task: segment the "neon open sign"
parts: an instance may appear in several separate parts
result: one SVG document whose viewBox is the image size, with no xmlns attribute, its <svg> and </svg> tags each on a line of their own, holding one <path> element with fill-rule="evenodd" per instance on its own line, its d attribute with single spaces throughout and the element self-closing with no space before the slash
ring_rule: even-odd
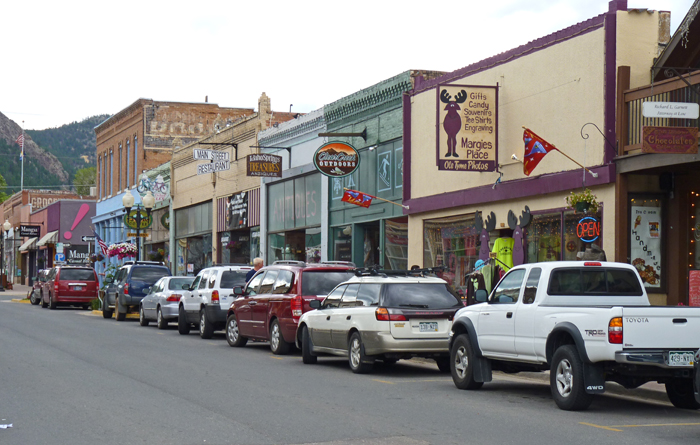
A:
<svg viewBox="0 0 700 445">
<path fill-rule="evenodd" d="M 600 235 L 600 221 L 593 217 L 584 217 L 578 222 L 576 230 L 578 238 L 582 241 L 588 243 L 596 241 Z"/>
</svg>

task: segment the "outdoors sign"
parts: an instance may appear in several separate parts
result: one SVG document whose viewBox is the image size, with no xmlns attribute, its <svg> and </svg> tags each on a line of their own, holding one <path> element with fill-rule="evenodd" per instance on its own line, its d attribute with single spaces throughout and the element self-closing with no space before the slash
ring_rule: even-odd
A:
<svg viewBox="0 0 700 445">
<path fill-rule="evenodd" d="M 330 177 L 342 177 L 350 175 L 359 167 L 360 161 L 359 153 L 353 146 L 342 142 L 330 142 L 320 147 L 315 153 L 313 159 L 315 167 L 323 174 Z"/>
<path fill-rule="evenodd" d="M 124 215 L 124 224 L 129 228 L 133 229 L 137 229 L 136 215 L 139 211 L 140 213 L 141 220 L 140 225 L 140 229 L 142 230 L 150 227 L 153 219 L 151 215 L 148 215 L 146 211 L 141 209 L 132 209 L 129 213 Z"/>
<path fill-rule="evenodd" d="M 228 198 L 227 207 L 227 212 L 226 216 L 229 229 L 247 228 L 248 198 L 248 192 L 242 192 L 233 195 Z"/>
<path fill-rule="evenodd" d="M 20 237 L 39 237 L 40 235 L 40 226 L 28 225 L 20 225 Z"/>
<path fill-rule="evenodd" d="M 451 85 L 442 85 L 437 88 L 437 150 L 436 157 L 438 170 L 461 171 L 488 172 L 495 171 L 497 164 L 497 104 L 497 87 L 485 86 Z"/>
<path fill-rule="evenodd" d="M 246 169 L 246 176 L 273 177 L 282 178 L 282 157 L 280 156 L 268 154 L 252 154 L 247 156 Z"/>
<path fill-rule="evenodd" d="M 685 154 L 694 154 L 698 153 L 698 127 L 659 127 L 643 126 L 642 153 L 662 153 Z"/>
<path fill-rule="evenodd" d="M 670 102 L 644 102 L 642 105 L 642 111 L 643 117 L 652 118 L 667 118 L 690 119 L 697 119 L 700 115 L 700 105 L 696 103 Z"/>
</svg>

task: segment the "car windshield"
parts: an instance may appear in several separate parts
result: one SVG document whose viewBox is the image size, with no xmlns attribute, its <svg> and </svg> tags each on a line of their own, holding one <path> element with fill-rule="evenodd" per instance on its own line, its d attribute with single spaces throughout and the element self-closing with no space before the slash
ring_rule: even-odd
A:
<svg viewBox="0 0 700 445">
<path fill-rule="evenodd" d="M 223 271 L 222 275 L 220 288 L 232 288 L 236 286 L 244 286 L 246 283 L 246 278 L 247 270 L 240 270 L 236 271 Z"/>
<path fill-rule="evenodd" d="M 134 267 L 132 271 L 131 278 L 133 280 L 137 280 L 145 282 L 149 284 L 153 284 L 159 279 L 166 276 L 169 276 L 170 272 L 167 268 L 157 267 Z"/>
<path fill-rule="evenodd" d="M 192 283 L 194 279 L 194 277 L 184 277 L 182 278 L 174 278 L 169 281 L 168 289 L 171 290 L 182 290 L 182 286 L 186 284 L 186 285 L 191 286 Z"/>
<path fill-rule="evenodd" d="M 93 269 L 61 269 L 59 276 L 61 281 L 69 280 L 84 281 L 95 281 L 95 275 Z"/>
<path fill-rule="evenodd" d="M 353 271 L 332 271 L 304 271 L 302 277 L 302 295 L 327 295 L 340 283 L 348 280 L 354 276 Z"/>
<path fill-rule="evenodd" d="M 451 308 L 459 306 L 463 306 L 463 304 L 449 289 L 447 284 L 439 283 L 391 283 L 385 285 L 385 289 L 382 306 L 391 307 L 421 308 L 430 309 Z"/>
</svg>

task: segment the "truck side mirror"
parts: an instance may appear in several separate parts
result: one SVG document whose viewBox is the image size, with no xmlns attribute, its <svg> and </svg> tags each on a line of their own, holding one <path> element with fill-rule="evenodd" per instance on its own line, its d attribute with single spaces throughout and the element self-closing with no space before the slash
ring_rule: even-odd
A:
<svg viewBox="0 0 700 445">
<path fill-rule="evenodd" d="M 313 309 L 318 309 L 322 307 L 321 301 L 317 300 L 314 299 L 309 302 L 309 306 Z"/>
<path fill-rule="evenodd" d="M 486 302 L 488 298 L 488 295 L 485 289 L 480 289 L 476 291 L 475 296 L 475 300 L 478 302 Z"/>
</svg>

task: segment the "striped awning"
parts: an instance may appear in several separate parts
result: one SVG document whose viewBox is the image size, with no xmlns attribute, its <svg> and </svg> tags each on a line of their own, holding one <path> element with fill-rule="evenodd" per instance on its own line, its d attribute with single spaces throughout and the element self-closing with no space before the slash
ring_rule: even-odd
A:
<svg viewBox="0 0 700 445">
<path fill-rule="evenodd" d="M 36 243 L 37 238 L 36 237 L 32 237 L 34 238 L 31 238 L 20 246 L 18 250 L 21 252 L 27 251 L 31 247 Z"/>
<path fill-rule="evenodd" d="M 47 244 L 56 243 L 58 239 L 58 231 L 53 231 L 48 233 L 41 238 L 37 244 L 38 247 L 43 246 Z"/>
</svg>

